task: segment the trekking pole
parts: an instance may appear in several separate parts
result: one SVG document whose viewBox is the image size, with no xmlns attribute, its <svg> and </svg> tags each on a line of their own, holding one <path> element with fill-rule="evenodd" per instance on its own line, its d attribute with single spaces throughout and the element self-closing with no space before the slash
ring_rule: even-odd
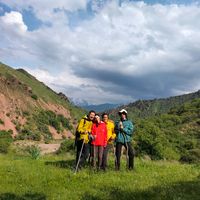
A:
<svg viewBox="0 0 200 200">
<path fill-rule="evenodd" d="M 124 133 L 122 133 L 124 138 L 124 142 L 126 147 L 126 166 L 128 170 L 129 164 L 129 159 L 128 152 L 129 148 L 128 150 L 128 145 L 125 139 L 126 137 Z"/>
<path fill-rule="evenodd" d="M 114 143 L 112 144 L 113 148 L 113 152 L 115 160 L 115 168 L 117 164 L 117 162 L 116 152 L 115 148 Z"/>
<path fill-rule="evenodd" d="M 81 147 L 81 151 L 80 151 L 78 160 L 76 165 L 75 172 L 74 171 L 75 175 L 77 172 L 80 161 L 80 160 L 82 153 L 84 145 L 84 139 Z"/>
</svg>

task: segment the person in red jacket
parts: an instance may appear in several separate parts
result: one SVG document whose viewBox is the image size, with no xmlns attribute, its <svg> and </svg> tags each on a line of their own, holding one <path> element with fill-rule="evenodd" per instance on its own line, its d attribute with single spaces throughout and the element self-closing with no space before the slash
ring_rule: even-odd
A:
<svg viewBox="0 0 200 200">
<path fill-rule="evenodd" d="M 92 127 L 92 131 L 91 133 L 93 137 L 92 146 L 93 144 L 93 167 L 97 167 L 97 171 L 98 170 L 99 170 L 102 164 L 102 159 L 103 155 L 104 147 L 106 147 L 107 143 L 107 131 L 106 124 L 102 121 L 101 120 L 99 115 L 97 113 L 95 116 L 95 122 Z M 97 162 L 97 166 L 96 165 Z"/>
</svg>

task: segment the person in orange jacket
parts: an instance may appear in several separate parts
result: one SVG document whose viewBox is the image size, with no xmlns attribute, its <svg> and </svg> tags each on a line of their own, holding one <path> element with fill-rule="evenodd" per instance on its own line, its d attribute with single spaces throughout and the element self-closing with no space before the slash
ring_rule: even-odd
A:
<svg viewBox="0 0 200 200">
<path fill-rule="evenodd" d="M 115 130 L 114 131 L 115 126 L 113 121 L 109 119 L 109 117 L 108 113 L 103 113 L 102 115 L 102 119 L 105 124 L 106 124 L 107 130 L 107 145 L 104 149 L 103 155 L 102 168 L 104 170 L 106 170 L 107 165 L 108 155 L 109 151 L 114 147 L 114 141 L 116 137 Z"/>
<path fill-rule="evenodd" d="M 106 124 L 102 121 L 101 120 L 99 115 L 97 113 L 95 116 L 95 122 L 92 127 L 92 131 L 91 133 L 93 137 L 92 146 L 93 144 L 93 167 L 97 167 L 97 169 L 98 171 L 101 168 L 102 164 L 103 153 L 105 146 L 106 148 L 107 142 L 107 129 Z M 96 160 L 97 162 L 97 166 L 96 165 Z"/>
</svg>

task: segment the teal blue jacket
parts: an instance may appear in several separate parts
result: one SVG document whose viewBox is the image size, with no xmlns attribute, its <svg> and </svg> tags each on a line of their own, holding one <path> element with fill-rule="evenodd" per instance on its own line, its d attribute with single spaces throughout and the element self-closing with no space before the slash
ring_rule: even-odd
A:
<svg viewBox="0 0 200 200">
<path fill-rule="evenodd" d="M 124 120 L 123 122 L 122 120 L 123 128 L 124 129 L 120 129 L 119 122 L 120 124 L 120 121 L 116 122 L 115 125 L 115 131 L 117 136 L 116 138 L 116 142 L 120 142 L 123 143 L 127 142 L 131 142 L 133 134 L 134 127 L 133 123 L 129 120 Z"/>
</svg>

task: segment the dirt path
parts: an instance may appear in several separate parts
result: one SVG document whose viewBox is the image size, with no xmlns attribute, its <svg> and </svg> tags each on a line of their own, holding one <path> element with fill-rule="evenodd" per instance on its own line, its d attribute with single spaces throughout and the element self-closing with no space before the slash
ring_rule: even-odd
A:
<svg viewBox="0 0 200 200">
<path fill-rule="evenodd" d="M 41 150 L 41 154 L 44 155 L 45 154 L 54 153 L 60 148 L 60 144 L 40 144 L 38 145 Z"/>
<path fill-rule="evenodd" d="M 41 155 L 50 154 L 50 153 L 54 153 L 60 148 L 60 144 L 59 143 L 53 144 L 37 143 L 33 141 L 17 141 L 13 143 L 15 144 L 14 145 L 20 148 L 24 149 L 29 146 L 33 146 L 31 145 L 37 146 L 39 147 L 41 151 Z"/>
</svg>

